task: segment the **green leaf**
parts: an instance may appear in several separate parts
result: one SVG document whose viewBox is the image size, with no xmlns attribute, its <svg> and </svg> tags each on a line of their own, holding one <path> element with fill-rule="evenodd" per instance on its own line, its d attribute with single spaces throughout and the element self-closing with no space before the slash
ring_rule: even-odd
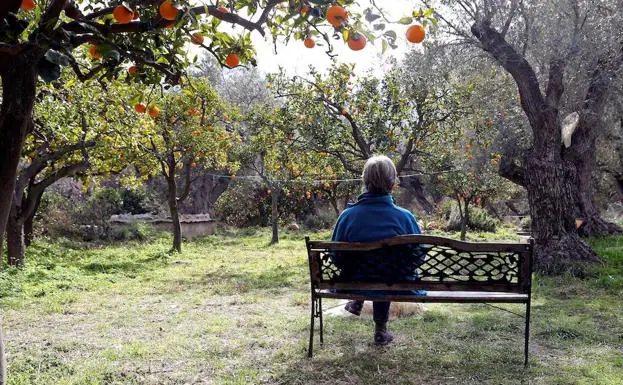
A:
<svg viewBox="0 0 623 385">
<path fill-rule="evenodd" d="M 406 16 L 408 17 L 404 17 L 399 20 L 398 23 L 406 25 L 413 23 L 413 19 L 414 18 Z"/>
<path fill-rule="evenodd" d="M 388 48 L 389 44 L 388 44 L 387 40 L 383 39 L 382 42 L 382 53 L 384 54 Z"/>
</svg>

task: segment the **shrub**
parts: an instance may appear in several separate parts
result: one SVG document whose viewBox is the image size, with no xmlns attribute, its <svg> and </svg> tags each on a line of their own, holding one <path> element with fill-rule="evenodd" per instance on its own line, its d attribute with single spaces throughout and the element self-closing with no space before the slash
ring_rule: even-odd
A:
<svg viewBox="0 0 623 385">
<path fill-rule="evenodd" d="M 491 232 L 495 232 L 496 228 L 499 224 L 499 221 L 493 217 L 485 210 L 478 207 L 470 206 L 469 209 L 469 213 L 468 228 L 472 230 Z M 458 204 L 456 202 L 446 201 L 440 208 L 442 217 L 446 222 L 445 230 L 452 231 L 460 231 L 461 227 L 461 217 Z"/>
<path fill-rule="evenodd" d="M 302 223 L 303 227 L 307 230 L 314 231 L 324 230 L 333 228 L 337 219 L 336 215 L 332 212 L 328 211 L 321 211 L 316 214 L 312 214 L 308 215 L 303 219 Z"/>
<path fill-rule="evenodd" d="M 261 226 L 268 226 L 271 222 L 272 209 L 271 204 L 271 195 L 266 187 L 242 182 L 236 182 L 227 189 L 219 198 L 216 203 L 216 218 L 229 225 L 238 227 Z M 315 212 L 314 200 L 306 197 L 305 190 L 294 186 L 294 188 L 284 188 L 284 192 L 279 196 L 279 222 L 290 223 L 293 216 L 298 222 Z"/>
<path fill-rule="evenodd" d="M 127 241 L 134 240 L 143 241 L 151 237 L 154 233 L 154 229 L 152 225 L 147 223 L 129 222 L 131 223 L 117 225 L 113 226 L 110 231 L 110 239 L 117 241 Z"/>
</svg>

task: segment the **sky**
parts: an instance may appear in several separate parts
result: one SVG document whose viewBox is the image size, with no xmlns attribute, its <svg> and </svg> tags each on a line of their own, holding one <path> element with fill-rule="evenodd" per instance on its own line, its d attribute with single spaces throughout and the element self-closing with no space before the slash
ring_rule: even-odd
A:
<svg viewBox="0 0 623 385">
<path fill-rule="evenodd" d="M 263 37 L 255 30 L 251 35 L 253 43 L 257 51 L 258 68 L 263 73 L 277 72 L 280 66 L 284 67 L 289 74 L 303 75 L 308 72 L 310 64 L 323 73 L 330 65 L 330 60 L 325 46 L 317 46 L 311 50 L 303 46 L 303 42 L 298 40 L 291 40 L 287 45 L 278 43 L 277 48 L 277 53 L 275 54 L 271 36 Z M 409 49 L 413 49 L 414 45 L 405 40 L 405 32 L 408 26 L 394 24 L 389 27 L 398 33 L 397 49 L 388 49 L 385 54 L 381 55 L 380 41 L 374 46 L 370 41 L 362 51 L 351 51 L 343 41 L 334 41 L 334 53 L 338 53 L 338 61 L 342 63 L 356 63 L 355 72 L 359 74 L 367 72 L 371 69 L 374 74 L 381 75 L 387 67 L 386 63 L 391 56 L 400 59 Z M 376 1 L 384 10 L 388 18 L 392 20 L 397 20 L 404 16 L 410 15 L 416 2 L 412 0 Z M 363 7 L 354 5 L 352 11 L 361 12 L 369 3 L 361 1 Z M 242 33 L 242 27 L 236 26 L 232 31 Z M 325 31 L 331 31 L 327 24 Z M 391 3 L 391 8 L 386 6 Z"/>
</svg>

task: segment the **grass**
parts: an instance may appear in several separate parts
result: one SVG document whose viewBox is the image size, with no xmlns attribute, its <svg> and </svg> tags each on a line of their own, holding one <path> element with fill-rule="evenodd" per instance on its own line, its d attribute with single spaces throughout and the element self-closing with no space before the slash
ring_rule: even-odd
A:
<svg viewBox="0 0 623 385">
<path fill-rule="evenodd" d="M 129 243 L 88 248 L 68 241 L 37 242 L 27 250 L 27 265 L 23 270 L 6 269 L 0 273 L 0 296 L 7 347 L 10 385 L 42 384 L 462 384 L 623 384 L 623 237 L 590 240 L 605 262 L 590 279 L 567 277 L 535 277 L 530 367 L 524 371 L 522 361 L 523 324 L 518 317 L 481 305 L 427 305 L 423 315 L 393 321 L 390 326 L 397 336 L 395 345 L 381 350 L 371 344 L 371 321 L 362 319 L 326 318 L 324 347 L 317 346 L 313 361 L 306 358 L 309 316 L 308 299 L 308 271 L 302 235 L 286 234 L 278 246 L 267 246 L 268 234 L 260 229 L 221 234 L 186 244 L 182 255 L 168 255 L 169 241 L 165 236 L 143 243 Z M 314 234 L 314 238 L 327 238 L 329 233 Z M 520 306 L 508 305 L 511 310 L 522 311 Z M 483 235 L 473 234 L 471 239 L 482 239 Z"/>
</svg>

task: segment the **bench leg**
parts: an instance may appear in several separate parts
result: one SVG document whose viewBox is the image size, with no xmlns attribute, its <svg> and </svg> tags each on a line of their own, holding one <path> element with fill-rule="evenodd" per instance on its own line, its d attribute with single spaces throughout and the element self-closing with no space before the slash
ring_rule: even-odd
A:
<svg viewBox="0 0 623 385">
<path fill-rule="evenodd" d="M 322 302 L 322 298 L 318 298 L 318 302 L 317 315 L 319 317 L 320 335 L 320 343 L 323 344 L 323 321 Z"/>
<path fill-rule="evenodd" d="M 529 340 L 530 326 L 530 304 L 531 300 L 529 296 L 526 306 L 525 319 L 525 330 L 524 353 L 524 367 L 528 367 Z"/>
<path fill-rule="evenodd" d="M 310 331 L 309 343 L 308 352 L 308 356 L 310 359 L 313 355 L 313 347 L 314 327 L 315 315 L 316 299 L 312 296 L 311 304 Z"/>
</svg>

